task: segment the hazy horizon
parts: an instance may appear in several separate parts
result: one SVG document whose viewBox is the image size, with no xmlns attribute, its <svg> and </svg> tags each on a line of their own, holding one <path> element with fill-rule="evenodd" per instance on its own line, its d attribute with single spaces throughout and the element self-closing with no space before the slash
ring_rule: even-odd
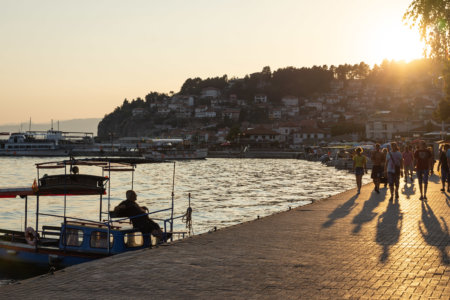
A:
<svg viewBox="0 0 450 300">
<path fill-rule="evenodd" d="M 53 120 L 53 129 L 58 130 L 64 131 L 79 132 L 91 132 L 95 135 L 97 135 L 97 130 L 98 124 L 103 118 L 73 118 L 75 119 L 59 120 Z M 24 122 L 6 123 L 0 124 L 0 132 L 11 132 L 28 131 L 30 128 L 30 120 Z M 48 122 L 33 122 L 31 119 L 31 131 L 39 131 L 48 130 L 52 128 L 52 124 L 51 120 Z"/>
</svg>

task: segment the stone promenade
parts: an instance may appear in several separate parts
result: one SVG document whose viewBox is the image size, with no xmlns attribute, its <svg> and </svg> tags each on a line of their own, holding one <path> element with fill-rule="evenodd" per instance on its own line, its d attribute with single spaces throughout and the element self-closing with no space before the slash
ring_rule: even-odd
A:
<svg viewBox="0 0 450 300">
<path fill-rule="evenodd" d="M 417 182 L 413 185 L 401 183 L 400 201 L 389 201 L 388 190 L 382 188 L 380 194 L 373 192 L 373 184 L 365 185 L 359 195 L 353 190 L 319 201 L 309 205 L 217 231 L 200 235 L 165 246 L 116 256 L 68 268 L 51 275 L 45 275 L 0 288 L 0 299 L 315 299 L 344 299 L 348 298 L 387 299 L 450 298 L 449 232 L 448 225 L 450 221 L 450 194 L 441 192 L 437 176 L 432 176 L 426 203 L 420 200 Z"/>
</svg>

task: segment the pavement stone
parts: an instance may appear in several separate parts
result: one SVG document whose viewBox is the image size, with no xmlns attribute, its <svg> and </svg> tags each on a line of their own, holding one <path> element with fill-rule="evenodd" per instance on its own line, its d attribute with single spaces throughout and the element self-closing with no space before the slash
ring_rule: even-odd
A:
<svg viewBox="0 0 450 300">
<path fill-rule="evenodd" d="M 0 287 L 0 298 L 5 299 L 175 299 L 428 299 L 450 299 L 450 269 L 449 250 L 450 194 L 441 192 L 438 176 L 432 176 L 429 184 L 428 201 L 419 200 L 418 184 L 402 183 L 399 201 L 389 201 L 389 189 L 382 189 L 380 194 L 374 193 L 372 184 L 365 185 L 359 195 L 353 189 L 308 205 L 216 231 L 199 235 L 156 248 L 122 254 L 64 269 L 53 274 L 40 276 L 9 285 Z"/>
</svg>

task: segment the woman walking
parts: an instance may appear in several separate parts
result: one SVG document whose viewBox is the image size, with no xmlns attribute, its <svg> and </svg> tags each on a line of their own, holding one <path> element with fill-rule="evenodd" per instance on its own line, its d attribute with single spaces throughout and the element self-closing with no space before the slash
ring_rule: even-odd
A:
<svg viewBox="0 0 450 300">
<path fill-rule="evenodd" d="M 353 158 L 353 171 L 355 172 L 357 188 L 358 189 L 357 193 L 359 194 L 361 189 L 362 183 L 362 178 L 363 174 L 367 172 L 366 168 L 366 164 L 367 158 L 363 155 L 362 154 L 363 150 L 361 147 L 357 147 L 359 148 L 356 148 L 356 154 Z"/>
</svg>

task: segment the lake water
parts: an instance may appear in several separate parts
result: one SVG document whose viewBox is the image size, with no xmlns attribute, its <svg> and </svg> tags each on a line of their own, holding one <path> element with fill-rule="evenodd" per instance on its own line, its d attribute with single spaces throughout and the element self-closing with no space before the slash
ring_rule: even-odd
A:
<svg viewBox="0 0 450 300">
<path fill-rule="evenodd" d="M 175 176 L 174 178 L 174 163 L 138 164 L 134 174 L 134 189 L 138 195 L 137 203 L 147 206 L 151 211 L 170 207 L 172 188 L 174 189 L 175 215 L 183 215 L 188 205 L 188 194 L 191 194 L 192 219 L 195 234 L 201 233 L 247 221 L 306 204 L 314 200 L 321 199 L 355 187 L 355 176 L 349 172 L 325 166 L 318 162 L 290 159 L 210 159 L 195 161 L 179 161 L 175 163 Z M 37 176 L 35 163 L 59 160 L 46 158 L 11 158 L 1 157 L 0 188 L 11 187 L 30 187 Z M 0 228 L 15 230 L 24 230 L 24 200 L 20 198 L 12 199 L 2 198 L 0 202 Z M 99 198 L 94 196 L 67 197 L 67 216 L 80 217 L 86 219 L 99 220 Z M 125 191 L 131 188 L 131 174 L 127 172 L 111 173 L 111 188 L 110 197 L 111 209 L 125 198 Z M 64 197 L 42 197 L 40 201 L 40 213 L 63 214 Z M 28 202 L 28 226 L 35 226 L 35 200 L 31 196 Z M 62 220 L 51 217 L 40 217 L 38 225 L 59 225 Z M 80 166 L 80 173 L 101 175 L 101 171 L 94 167 Z M 180 223 L 175 225 L 175 230 L 185 230 L 185 225 Z M 363 183 L 370 182 L 370 175 L 364 175 Z M 159 213 L 156 218 L 168 218 L 168 214 Z M 44 170 L 49 175 L 58 173 L 52 170 Z M 45 173 L 41 169 L 40 176 Z M 106 207 L 107 201 L 102 203 Z"/>
</svg>

